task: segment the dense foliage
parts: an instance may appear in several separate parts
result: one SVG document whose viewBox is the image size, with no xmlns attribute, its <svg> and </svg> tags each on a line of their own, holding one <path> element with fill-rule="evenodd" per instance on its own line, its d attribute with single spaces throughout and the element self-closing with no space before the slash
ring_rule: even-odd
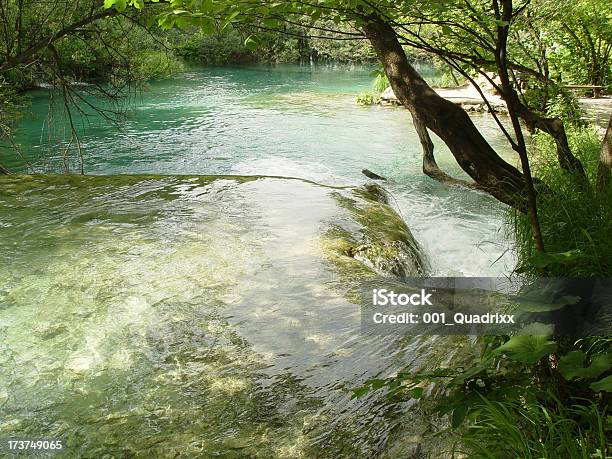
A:
<svg viewBox="0 0 612 459">
<path fill-rule="evenodd" d="M 569 131 L 570 143 L 579 156 L 585 167 L 590 185 L 587 189 L 577 188 L 571 178 L 560 172 L 556 164 L 556 149 L 550 139 L 540 134 L 535 135 L 533 140 L 534 170 L 548 187 L 540 192 L 539 203 L 539 213 L 547 248 L 549 253 L 545 256 L 535 253 L 532 246 L 532 237 L 529 224 L 521 214 L 514 214 L 513 226 L 518 247 L 520 272 L 534 276 L 540 275 L 545 262 L 548 274 L 552 276 L 591 277 L 612 277 L 612 248 L 607 236 L 612 232 L 612 190 L 596 191 L 598 164 L 601 147 L 600 135 L 590 126 L 572 126 Z"/>
</svg>

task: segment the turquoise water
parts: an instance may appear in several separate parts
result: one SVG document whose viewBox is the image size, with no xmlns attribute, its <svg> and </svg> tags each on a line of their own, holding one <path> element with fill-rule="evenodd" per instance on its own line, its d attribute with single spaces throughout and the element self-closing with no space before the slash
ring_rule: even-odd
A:
<svg viewBox="0 0 612 459">
<path fill-rule="evenodd" d="M 507 236 L 503 230 L 504 206 L 480 192 L 452 188 L 433 181 L 421 173 L 421 150 L 408 113 L 403 108 L 358 106 L 355 102 L 355 95 L 371 86 L 370 67 L 345 67 L 255 66 L 251 67 L 196 69 L 166 80 L 151 83 L 145 90 L 136 94 L 126 106 L 126 116 L 117 126 L 109 125 L 98 114 L 80 121 L 81 141 L 86 172 L 92 174 L 128 174 L 132 173 L 274 175 L 304 178 L 328 185 L 356 185 L 366 181 L 359 171 L 368 168 L 389 178 L 385 186 L 395 199 L 395 204 L 432 259 L 434 271 L 439 274 L 496 275 L 508 273 L 513 268 L 514 258 L 508 250 Z M 61 121 L 61 106 L 55 109 L 55 120 L 50 130 L 44 120 L 49 112 L 47 91 L 34 94 L 31 117 L 24 122 L 20 141 L 25 155 L 37 158 L 33 163 L 34 170 L 63 170 L 61 154 L 67 138 L 66 126 Z M 491 118 L 487 115 L 473 116 L 475 123 L 501 154 L 512 160 L 512 154 Z M 435 138 L 439 165 L 456 176 L 464 176 L 446 148 Z M 73 150 L 68 161 L 73 171 L 78 169 L 77 155 Z M 23 169 L 23 162 L 5 160 L 11 167 Z"/>
</svg>

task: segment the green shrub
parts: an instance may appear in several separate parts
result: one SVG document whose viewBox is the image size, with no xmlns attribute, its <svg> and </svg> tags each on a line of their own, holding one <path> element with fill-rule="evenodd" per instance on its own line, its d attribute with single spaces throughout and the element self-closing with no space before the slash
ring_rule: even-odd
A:
<svg viewBox="0 0 612 459">
<path fill-rule="evenodd" d="M 556 86 L 552 86 L 544 87 L 537 83 L 532 81 L 529 88 L 523 92 L 523 97 L 528 106 L 537 111 L 551 117 L 556 117 L 562 119 L 567 124 L 571 125 L 586 126 L 583 120 L 584 112 L 571 92 L 566 89 Z"/>
<path fill-rule="evenodd" d="M 223 34 L 208 35 L 200 31 L 190 34 L 187 39 L 179 43 L 176 47 L 177 54 L 189 61 L 210 65 L 221 65 L 230 63 L 247 62 L 255 60 L 249 50 L 245 47 L 243 37 L 235 29 Z"/>
<path fill-rule="evenodd" d="M 167 76 L 173 73 L 182 71 L 184 68 L 184 63 L 171 53 L 170 52 L 151 49 L 140 52 L 136 61 L 136 74 L 138 79 L 142 80 L 162 78 Z"/>
<path fill-rule="evenodd" d="M 428 82 L 431 86 L 441 88 L 453 88 L 462 86 L 467 83 L 467 79 L 461 75 L 457 76 L 450 70 L 445 70 L 438 74 L 433 75 L 428 78 Z"/>
<path fill-rule="evenodd" d="M 550 117 L 555 117 L 563 120 L 567 124 L 581 126 L 586 126 L 583 120 L 584 112 L 573 95 L 568 90 L 559 90 L 551 97 L 547 104 L 546 109 L 547 115 Z"/>
<path fill-rule="evenodd" d="M 374 91 L 378 93 L 381 93 L 385 91 L 390 85 L 388 78 L 384 73 L 379 73 L 376 77 L 374 81 L 372 86 Z"/>
<path fill-rule="evenodd" d="M 390 84 L 388 78 L 382 70 L 377 70 L 372 73 L 376 75 L 374 80 L 372 83 L 372 90 L 363 92 L 358 95 L 356 100 L 358 104 L 363 105 L 374 105 L 380 103 L 380 94 L 388 88 Z"/>
<path fill-rule="evenodd" d="M 374 105 L 380 102 L 380 95 L 377 93 L 370 91 L 365 91 L 360 94 L 356 97 L 356 102 L 361 105 Z"/>
</svg>

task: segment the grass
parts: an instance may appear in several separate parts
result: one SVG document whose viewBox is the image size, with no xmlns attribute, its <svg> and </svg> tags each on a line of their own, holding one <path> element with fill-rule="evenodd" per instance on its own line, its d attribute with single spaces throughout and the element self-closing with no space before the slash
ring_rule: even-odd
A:
<svg viewBox="0 0 612 459">
<path fill-rule="evenodd" d="M 358 104 L 363 105 L 374 105 L 380 103 L 380 97 L 381 93 L 385 91 L 389 86 L 389 82 L 387 77 L 383 74 L 378 74 L 372 83 L 372 90 L 368 91 L 365 91 L 358 95 L 356 100 Z"/>
<path fill-rule="evenodd" d="M 470 457 L 481 458 L 513 458 L 538 459 L 542 458 L 553 459 L 581 458 L 588 459 L 607 457 L 608 440 L 607 436 L 610 432 L 610 423 L 605 411 L 599 409 L 595 403 L 584 399 L 584 404 L 578 404 L 568 407 L 552 397 L 549 404 L 545 405 L 541 403 L 515 400 L 502 402 L 492 401 L 483 398 L 476 421 L 464 432 L 463 443 L 470 448 Z"/>
<path fill-rule="evenodd" d="M 548 186 L 549 192 L 540 191 L 538 198 L 538 210 L 546 251 L 552 254 L 561 253 L 570 255 L 547 267 L 549 276 L 588 277 L 612 277 L 612 245 L 610 238 L 612 231 L 612 186 L 606 192 L 596 192 L 595 187 L 598 160 L 601 147 L 601 140 L 595 130 L 589 127 L 571 127 L 567 134 L 574 154 L 582 161 L 587 173 L 589 185 L 581 189 L 571 177 L 559 167 L 554 144 L 550 137 L 543 134 L 534 135 L 531 160 L 535 174 Z M 527 216 L 512 211 L 511 225 L 516 239 L 520 270 L 527 275 L 538 276 L 538 269 L 533 262 L 535 254 L 530 224 Z"/>
</svg>

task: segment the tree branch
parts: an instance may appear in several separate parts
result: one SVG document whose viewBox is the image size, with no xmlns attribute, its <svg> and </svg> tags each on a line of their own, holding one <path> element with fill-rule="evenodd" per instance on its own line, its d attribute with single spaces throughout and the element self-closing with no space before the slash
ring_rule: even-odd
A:
<svg viewBox="0 0 612 459">
<path fill-rule="evenodd" d="M 113 9 L 112 10 L 108 10 L 89 16 L 69 25 L 58 31 L 33 44 L 29 48 L 4 62 L 0 66 L 0 73 L 13 68 L 20 64 L 27 63 L 31 59 L 39 52 L 48 47 L 61 38 L 74 32 L 80 28 L 91 23 L 103 18 L 114 16 L 119 13 Z"/>
</svg>

